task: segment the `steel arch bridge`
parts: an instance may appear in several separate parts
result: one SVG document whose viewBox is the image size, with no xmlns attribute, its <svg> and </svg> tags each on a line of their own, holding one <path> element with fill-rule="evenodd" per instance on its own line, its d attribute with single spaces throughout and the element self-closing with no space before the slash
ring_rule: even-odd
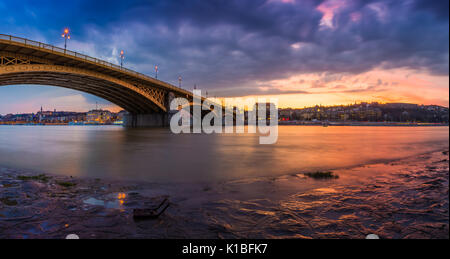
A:
<svg viewBox="0 0 450 259">
<path fill-rule="evenodd" d="M 125 122 L 126 126 L 164 126 L 168 124 L 169 98 L 184 97 L 192 102 L 193 96 L 191 92 L 162 81 L 108 62 L 91 57 L 75 52 L 39 42 L 9 35 L 0 34 L 0 86 L 24 84 L 50 85 L 82 91 L 105 99 L 121 107 L 130 113 Z"/>
</svg>

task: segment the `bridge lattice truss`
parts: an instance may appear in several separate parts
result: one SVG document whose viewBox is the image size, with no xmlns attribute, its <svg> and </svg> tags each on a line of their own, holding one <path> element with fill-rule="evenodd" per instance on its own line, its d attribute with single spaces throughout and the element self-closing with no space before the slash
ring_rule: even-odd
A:
<svg viewBox="0 0 450 259">
<path fill-rule="evenodd" d="M 8 55 L 7 53 L 3 52 L 1 53 L 0 54 L 0 66 L 17 65 L 27 64 L 31 64 L 31 59 L 28 58 L 24 56 L 23 57 L 19 57 L 12 55 Z"/>
</svg>

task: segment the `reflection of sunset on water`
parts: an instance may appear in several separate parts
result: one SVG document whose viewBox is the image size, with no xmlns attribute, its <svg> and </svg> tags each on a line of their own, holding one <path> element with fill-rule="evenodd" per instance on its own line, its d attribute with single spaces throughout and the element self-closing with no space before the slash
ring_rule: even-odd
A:
<svg viewBox="0 0 450 259">
<path fill-rule="evenodd" d="M 258 135 L 252 134 L 174 135 L 167 129 L 149 129 L 135 130 L 112 126 L 72 127 L 18 127 L 3 128 L 0 132 L 0 143 L 4 143 L 4 147 L 0 145 L 0 164 L 37 169 L 51 173 L 67 175 L 168 182 L 197 181 L 211 181 L 266 176 L 277 176 L 317 170 L 329 170 L 375 162 L 403 158 L 448 147 L 448 127 L 344 126 L 279 126 L 279 135 L 277 144 L 265 146 L 259 144 Z M 49 142 L 53 144 L 43 149 L 34 149 Z M 115 199 L 124 200 L 123 193 Z M 27 159 L 23 161 L 23 152 L 27 153 Z"/>
<path fill-rule="evenodd" d="M 117 197 L 121 206 L 122 205 L 124 204 L 124 199 L 126 198 L 126 194 L 124 193 L 119 193 L 117 196 Z"/>
</svg>

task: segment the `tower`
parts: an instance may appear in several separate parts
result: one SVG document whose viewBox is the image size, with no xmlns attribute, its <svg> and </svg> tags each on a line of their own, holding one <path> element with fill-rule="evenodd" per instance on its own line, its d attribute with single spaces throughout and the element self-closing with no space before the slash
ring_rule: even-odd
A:
<svg viewBox="0 0 450 259">
<path fill-rule="evenodd" d="M 41 105 L 41 107 L 39 117 L 39 122 L 41 122 L 43 117 L 43 109 Z"/>
</svg>

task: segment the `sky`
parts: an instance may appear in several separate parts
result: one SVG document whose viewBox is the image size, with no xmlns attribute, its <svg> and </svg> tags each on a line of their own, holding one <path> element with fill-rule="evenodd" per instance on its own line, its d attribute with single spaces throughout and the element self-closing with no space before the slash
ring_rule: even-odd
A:
<svg viewBox="0 0 450 259">
<path fill-rule="evenodd" d="M 449 1 L 407 0 L 225 0 L 198 0 L 58 1 L 1 0 L 0 5 L 0 32 L 64 47 L 64 40 L 60 35 L 66 26 L 71 32 L 68 49 L 119 64 L 119 51 L 125 50 L 124 67 L 153 76 L 155 64 L 159 67 L 158 78 L 178 86 L 178 76 L 182 77 L 182 88 L 193 90 L 194 84 L 211 96 L 226 97 L 259 96 L 278 99 L 279 106 L 295 108 L 319 104 L 326 105 L 346 104 L 364 101 L 403 102 L 449 106 Z M 36 112 L 42 106 L 46 109 L 86 111 L 96 107 L 118 111 L 120 107 L 88 94 L 58 87 L 28 85 L 0 86 L 0 114 L 27 112 Z"/>
</svg>

